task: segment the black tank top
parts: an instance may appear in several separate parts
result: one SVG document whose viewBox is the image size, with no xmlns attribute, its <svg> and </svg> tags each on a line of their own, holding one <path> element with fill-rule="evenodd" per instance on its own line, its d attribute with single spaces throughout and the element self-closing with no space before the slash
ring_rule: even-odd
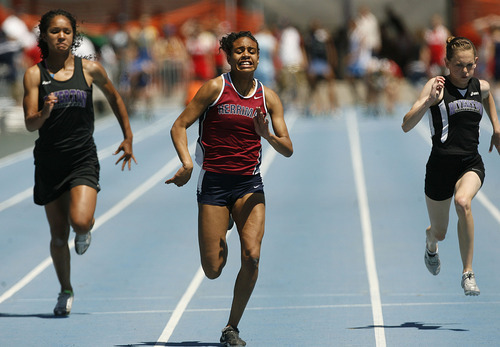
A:
<svg viewBox="0 0 500 347">
<path fill-rule="evenodd" d="M 58 156 L 63 160 L 74 158 L 79 161 L 94 155 L 96 151 L 93 138 L 94 124 L 94 114 L 92 96 L 92 86 L 88 86 L 84 76 L 81 57 L 74 57 L 74 72 L 72 77 L 65 81 L 58 81 L 51 76 L 45 66 L 45 61 L 38 63 L 41 75 L 41 82 L 39 88 L 39 110 L 43 107 L 44 100 L 50 93 L 54 93 L 58 99 L 49 117 L 39 130 L 39 137 L 35 143 L 35 160 L 43 155 Z"/>
<path fill-rule="evenodd" d="M 444 94 L 443 99 L 436 105 L 430 107 L 431 115 L 430 123 L 433 147 L 433 153 L 444 155 L 468 155 L 478 153 L 479 135 L 479 124 L 481 120 L 483 112 L 482 100 L 479 80 L 475 78 L 470 79 L 466 90 L 461 90 L 452 84 L 447 75 L 445 79 Z"/>
</svg>

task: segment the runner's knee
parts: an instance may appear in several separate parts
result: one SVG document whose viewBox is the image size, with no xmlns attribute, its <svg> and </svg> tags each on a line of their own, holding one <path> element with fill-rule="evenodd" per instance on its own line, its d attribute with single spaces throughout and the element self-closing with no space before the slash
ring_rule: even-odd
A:
<svg viewBox="0 0 500 347">
<path fill-rule="evenodd" d="M 64 238 L 65 237 L 54 237 L 54 235 L 51 239 L 50 243 L 52 247 L 59 248 L 66 246 L 68 242 L 68 237 Z"/>
<path fill-rule="evenodd" d="M 259 256 L 245 255 L 242 259 L 242 266 L 247 268 L 248 270 L 253 271 L 257 271 L 259 267 L 259 264 L 260 260 Z"/>
<path fill-rule="evenodd" d="M 434 226 L 434 224 L 431 228 L 432 234 L 436 239 L 438 241 L 442 241 L 445 239 L 447 231 L 447 227 L 439 226 Z"/>
<path fill-rule="evenodd" d="M 466 197 L 460 195 L 456 196 L 455 196 L 455 200 L 454 201 L 456 210 L 459 215 L 465 215 L 471 212 L 471 200 Z"/>
<path fill-rule="evenodd" d="M 202 267 L 207 278 L 211 279 L 215 279 L 219 277 L 224 267 L 224 263 L 221 264 L 217 266 L 218 265 L 210 264 L 206 264 L 202 263 Z"/>
<path fill-rule="evenodd" d="M 90 219 L 82 217 L 73 217 L 71 220 L 71 225 L 73 229 L 76 233 L 86 233 L 91 230 L 91 229 L 93 225 L 93 218 Z"/>
</svg>

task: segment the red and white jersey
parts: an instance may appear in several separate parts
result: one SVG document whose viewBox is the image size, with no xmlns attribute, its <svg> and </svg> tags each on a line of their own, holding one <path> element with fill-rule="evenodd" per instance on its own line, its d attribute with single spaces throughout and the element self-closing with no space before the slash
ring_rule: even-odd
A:
<svg viewBox="0 0 500 347">
<path fill-rule="evenodd" d="M 220 76 L 223 80 L 223 87 L 218 97 L 205 111 L 199 120 L 199 135 L 196 152 L 196 161 L 204 170 L 218 173 L 244 175 L 254 175 L 260 172 L 262 149 L 260 136 L 256 133 L 253 121 L 258 106 L 266 116 L 267 112 L 263 84 L 255 78 L 255 90 L 248 96 L 242 96 L 236 89 L 233 84 L 229 73 L 225 73 Z"/>
</svg>

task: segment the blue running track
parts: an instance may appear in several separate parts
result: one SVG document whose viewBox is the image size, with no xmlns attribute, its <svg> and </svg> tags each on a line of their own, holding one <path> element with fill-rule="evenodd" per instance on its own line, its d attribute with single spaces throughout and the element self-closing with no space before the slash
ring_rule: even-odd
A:
<svg viewBox="0 0 500 347">
<path fill-rule="evenodd" d="M 406 135 L 399 127 L 406 108 L 396 117 L 368 118 L 360 108 L 346 107 L 333 118 L 309 118 L 289 112 L 286 117 L 295 151 L 291 158 L 284 158 L 265 146 L 263 170 L 267 204 L 266 233 L 263 243 L 259 280 L 239 327 L 248 346 L 496 346 L 500 340 L 500 277 L 496 271 L 500 260 L 500 155 L 488 152 L 491 127 L 486 117 L 483 122 L 480 149 L 486 168 L 485 184 L 473 203 L 476 230 L 474 268 L 481 295 L 467 298 L 460 287 L 461 265 L 456 230 L 457 219 L 452 206 L 448 237 L 440 246 L 442 269 L 438 277 L 431 276 L 423 264 L 425 229 L 428 223 L 423 191 L 424 172 L 430 146 L 426 121 Z M 170 139 L 169 128 L 181 110 L 173 106 L 157 108 L 153 120 L 132 119 L 135 155 L 139 163 L 130 171 L 121 172 L 113 153 L 121 139 L 120 127 L 111 115 L 97 121 L 95 136 L 101 164 L 101 184 L 91 247 L 84 256 L 77 256 L 72 248 L 72 281 L 75 292 L 73 310 L 69 318 L 55 318 L 52 313 L 59 287 L 49 256 L 49 232 L 43 209 L 32 202 L 33 166 L 31 148 L 0 158 L 0 346 L 219 346 L 220 332 L 227 320 L 235 277 L 239 268 L 239 240 L 235 230 L 230 231 L 228 264 L 219 279 L 212 281 L 205 278 L 200 268 L 197 238 L 196 171 L 189 183 L 181 188 L 163 184 L 178 169 L 179 163 Z M 196 138 L 197 126 L 193 126 L 188 133 L 192 149 Z"/>
</svg>

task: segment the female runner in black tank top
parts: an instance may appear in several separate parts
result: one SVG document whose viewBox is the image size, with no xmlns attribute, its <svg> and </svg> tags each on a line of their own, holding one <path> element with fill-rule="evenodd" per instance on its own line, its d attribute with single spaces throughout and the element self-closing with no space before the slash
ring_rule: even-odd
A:
<svg viewBox="0 0 500 347">
<path fill-rule="evenodd" d="M 474 238 L 474 223 L 471 211 L 471 202 L 481 187 L 484 179 L 484 165 L 478 152 L 479 134 L 479 124 L 484 108 L 489 116 L 493 129 L 489 152 L 495 147 L 500 154 L 500 125 L 488 82 L 473 77 L 475 67 L 478 59 L 475 47 L 471 41 L 462 37 L 450 37 L 447 41 L 445 63 L 450 72 L 446 77 L 438 76 L 429 80 L 424 87 L 418 99 L 404 117 L 402 127 L 405 132 L 411 131 L 430 108 L 432 141 L 433 145 L 426 169 L 425 187 L 426 201 L 431 225 L 426 229 L 426 247 L 424 256 L 425 264 L 431 274 L 438 275 L 441 265 L 438 253 L 438 241 L 443 241 L 446 235 L 449 219 L 449 210 L 453 196 L 458 219 L 458 236 L 463 267 L 461 284 L 465 295 L 479 295 L 480 291 L 476 283 L 472 266 Z"/>
<path fill-rule="evenodd" d="M 75 57 L 71 50 L 78 45 L 79 39 L 76 30 L 76 20 L 71 14 L 63 10 L 48 11 L 40 20 L 38 45 L 41 50 L 42 62 L 27 69 L 24 78 L 24 95 L 23 104 L 26 128 L 30 131 L 39 131 L 39 137 L 35 145 L 35 180 L 34 197 L 35 203 L 44 206 L 49 224 L 51 235 L 50 249 L 53 262 L 61 287 L 61 291 L 54 312 L 57 316 L 70 314 L 73 297 L 73 290 L 70 279 L 70 257 L 68 243 L 71 227 L 75 232 L 75 248 L 78 254 L 83 254 L 89 246 L 99 186 L 99 165 L 92 135 L 94 128 L 94 116 L 92 104 L 92 84 L 96 84 L 104 93 L 122 129 L 124 139 L 115 153 L 123 152 L 116 163 L 122 161 L 122 171 L 127 164 L 129 168 L 134 157 L 132 147 L 132 133 L 126 109 L 122 100 L 100 63 Z"/>
</svg>

